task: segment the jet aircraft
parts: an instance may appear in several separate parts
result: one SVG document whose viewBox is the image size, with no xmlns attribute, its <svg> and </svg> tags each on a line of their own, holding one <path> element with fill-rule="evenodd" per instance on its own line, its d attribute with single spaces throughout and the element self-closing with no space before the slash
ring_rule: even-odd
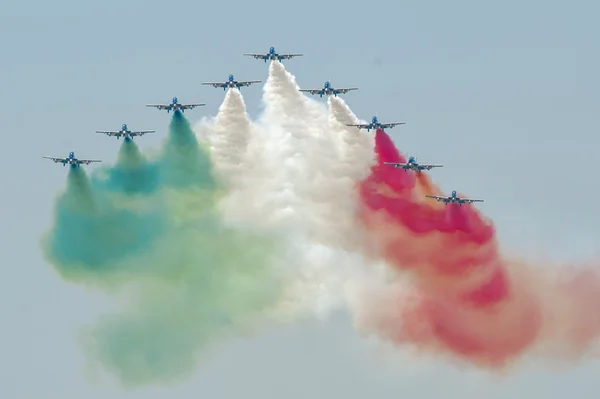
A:
<svg viewBox="0 0 600 399">
<path fill-rule="evenodd" d="M 196 107 L 207 105 L 203 103 L 191 104 L 185 104 L 179 103 L 177 97 L 173 97 L 171 104 L 149 104 L 145 107 L 154 107 L 160 110 L 167 110 L 168 114 L 171 111 L 179 111 L 183 113 L 186 109 L 193 109 Z"/>
<path fill-rule="evenodd" d="M 306 92 L 314 95 L 318 94 L 321 98 L 324 95 L 332 95 L 336 96 L 339 94 L 344 94 L 352 90 L 358 90 L 358 88 L 345 88 L 337 89 L 332 87 L 330 81 L 325 81 L 323 88 L 319 89 L 301 89 L 300 92 Z"/>
<path fill-rule="evenodd" d="M 262 82 L 258 80 L 248 81 L 236 81 L 233 74 L 230 74 L 227 81 L 223 82 L 202 82 L 203 85 L 211 85 L 216 88 L 222 88 L 225 90 L 228 88 L 236 88 L 238 89 L 245 86 L 249 86 L 254 83 L 258 83 Z"/>
<path fill-rule="evenodd" d="M 75 156 L 74 152 L 69 152 L 68 156 L 66 158 L 54 157 L 49 157 L 45 156 L 42 158 L 49 159 L 50 159 L 56 163 L 62 163 L 64 167 L 67 164 L 74 168 L 77 167 L 82 164 L 87 165 L 91 163 L 98 162 L 102 162 L 99 160 L 89 160 L 77 159 Z"/>
<path fill-rule="evenodd" d="M 412 170 L 419 173 L 424 170 L 430 170 L 437 167 L 443 167 L 443 165 L 425 164 L 421 164 L 417 163 L 416 158 L 411 156 L 406 163 L 398 163 L 384 162 L 384 164 L 393 166 L 396 168 L 400 168 L 405 171 Z"/>
<path fill-rule="evenodd" d="M 303 54 L 281 54 L 277 53 L 274 47 L 270 47 L 269 51 L 265 54 L 255 53 L 244 53 L 243 56 L 250 56 L 256 59 L 262 59 L 265 63 L 269 60 L 276 60 L 281 61 L 285 59 L 290 59 L 294 57 L 303 56 Z"/>
<path fill-rule="evenodd" d="M 459 206 L 462 206 L 462 204 L 466 203 L 468 204 L 476 202 L 484 202 L 483 200 L 477 199 L 471 199 L 461 198 L 457 196 L 457 192 L 456 191 L 452 191 L 451 196 L 447 197 L 433 196 L 429 195 L 425 195 L 425 197 L 432 198 L 439 202 L 443 202 L 447 205 L 450 203 L 459 204 Z"/>
<path fill-rule="evenodd" d="M 402 122 L 384 123 L 379 122 L 377 117 L 373 115 L 371 122 L 372 123 L 364 124 L 349 124 L 345 126 L 347 126 L 356 127 L 360 129 L 366 129 L 367 131 L 380 129 L 383 130 L 387 128 L 392 128 L 398 125 L 402 125 L 407 123 Z"/>
<path fill-rule="evenodd" d="M 117 131 L 96 131 L 96 133 L 100 133 L 105 134 L 111 137 L 117 137 L 119 139 L 124 136 L 126 140 L 130 140 L 137 136 L 141 136 L 148 133 L 154 133 L 154 130 L 136 131 L 129 131 L 127 124 L 123 124 L 121 130 Z"/>
</svg>

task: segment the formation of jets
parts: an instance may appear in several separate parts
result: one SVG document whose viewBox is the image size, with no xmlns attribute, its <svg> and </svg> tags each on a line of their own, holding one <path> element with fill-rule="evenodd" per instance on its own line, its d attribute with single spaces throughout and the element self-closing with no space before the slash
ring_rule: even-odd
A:
<svg viewBox="0 0 600 399">
<path fill-rule="evenodd" d="M 246 53 L 242 55 L 252 57 L 258 60 L 263 60 L 266 64 L 268 60 L 280 62 L 304 55 L 300 53 L 294 53 L 286 54 L 278 53 L 274 47 L 270 47 L 266 53 Z M 342 88 L 334 88 L 328 79 L 320 89 L 300 89 L 300 92 L 307 93 L 321 97 L 326 96 L 345 94 L 351 91 L 358 90 L 358 87 Z M 419 164 L 412 155 L 406 163 L 397 163 L 387 162 L 383 164 L 407 171 L 418 173 L 435 168 L 443 167 L 443 165 L 429 164 Z M 166 104 L 147 104 L 146 107 L 152 107 L 156 109 L 183 113 L 186 109 L 187 111 L 207 104 L 202 103 L 182 104 L 177 97 L 173 97 L 171 102 Z M 238 89 L 262 82 L 259 80 L 237 81 L 234 75 L 230 74 L 225 82 L 202 82 L 202 85 L 210 85 L 216 88 L 231 89 Z M 131 131 L 125 123 L 118 131 L 105 131 L 99 130 L 95 133 L 101 133 L 118 139 L 122 137 L 126 140 L 131 140 L 135 137 L 156 132 L 152 130 Z M 366 129 L 367 131 L 392 128 L 396 126 L 405 124 L 405 122 L 399 122 L 381 123 L 376 116 L 373 116 L 370 123 L 349 124 L 345 126 L 361 129 Z M 102 161 L 98 160 L 76 159 L 74 152 L 70 152 L 66 158 L 54 157 L 42 157 L 64 165 L 68 164 L 72 167 L 76 167 Z M 483 200 L 458 197 L 456 191 L 452 191 L 451 195 L 446 197 L 426 195 L 424 196 L 446 204 L 470 204 L 476 202 L 483 202 Z"/>
<path fill-rule="evenodd" d="M 436 168 L 443 167 L 443 165 L 435 164 L 419 164 L 414 156 L 411 156 L 406 163 L 402 163 L 384 162 L 385 166 L 386 165 L 392 166 L 396 168 L 402 169 L 406 172 L 409 171 L 413 171 L 417 173 L 420 173 L 425 170 L 429 170 Z M 469 204 L 476 202 L 484 202 L 483 200 L 477 199 L 462 198 L 458 196 L 456 191 L 452 191 L 450 196 L 446 197 L 439 196 L 425 195 L 425 197 L 434 199 L 439 202 L 443 202 L 445 205 L 452 204 L 457 204 L 461 207 L 464 203 Z"/>
</svg>

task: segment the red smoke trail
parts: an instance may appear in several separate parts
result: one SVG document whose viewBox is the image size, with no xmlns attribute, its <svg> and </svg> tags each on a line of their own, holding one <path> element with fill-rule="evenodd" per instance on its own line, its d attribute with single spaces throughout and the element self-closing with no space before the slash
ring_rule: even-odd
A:
<svg viewBox="0 0 600 399">
<path fill-rule="evenodd" d="M 378 321 L 381 333 L 398 342 L 413 342 L 425 348 L 442 350 L 479 364 L 491 367 L 503 367 L 513 358 L 521 354 L 543 337 L 566 344 L 568 350 L 583 350 L 600 332 L 600 312 L 594 310 L 596 304 L 600 304 L 600 281 L 595 274 L 580 275 L 560 284 L 536 273 L 524 265 L 508 261 L 500 256 L 493 225 L 469 205 L 444 205 L 424 197 L 425 194 L 442 195 L 426 175 L 394 168 L 383 162 L 406 162 L 385 132 L 378 129 L 375 139 L 375 149 L 378 159 L 370 176 L 360 184 L 360 194 L 364 206 L 362 219 L 375 238 L 384 256 L 393 267 L 400 270 L 408 270 L 415 281 L 415 289 L 410 301 L 401 304 L 384 304 L 398 307 L 396 318 Z"/>
</svg>

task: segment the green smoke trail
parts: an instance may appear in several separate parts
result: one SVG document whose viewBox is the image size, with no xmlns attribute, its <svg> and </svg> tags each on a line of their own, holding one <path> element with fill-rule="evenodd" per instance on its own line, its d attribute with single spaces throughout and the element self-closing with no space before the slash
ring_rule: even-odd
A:
<svg viewBox="0 0 600 399">
<path fill-rule="evenodd" d="M 137 174 L 148 166 L 140 156 L 139 163 L 120 162 L 114 169 L 103 168 L 90 180 L 82 167 L 70 168 L 66 190 L 58 199 L 55 209 L 55 226 L 43 239 L 42 244 L 46 257 L 58 270 L 64 278 L 80 281 L 92 281 L 103 284 L 112 283 L 120 275 L 143 272 L 146 268 L 142 267 L 133 268 L 131 263 L 126 268 L 119 264 L 121 260 L 143 252 L 166 229 L 167 219 L 164 205 L 158 195 L 142 197 L 127 195 L 137 185 L 132 185 L 131 174 Z M 139 154 L 137 147 L 131 142 L 125 142 L 121 151 L 121 160 L 128 154 Z"/>
<path fill-rule="evenodd" d="M 165 142 L 161 165 L 162 179 L 165 185 L 172 187 L 185 188 L 191 187 L 202 188 L 208 190 L 217 190 L 218 185 L 213 176 L 212 165 L 206 149 L 200 147 L 191 127 L 188 120 L 183 117 L 181 113 L 175 111 L 169 129 L 170 133 Z"/>
<path fill-rule="evenodd" d="M 243 234 L 225 227 L 215 209 L 221 196 L 219 183 L 214 180 L 208 152 L 199 145 L 187 120 L 175 112 L 160 158 L 153 164 L 144 159 L 133 142 L 124 143 L 116 166 L 98 173 L 88 180 L 82 168 L 71 169 L 66 192 L 58 198 L 54 226 L 43 242 L 46 255 L 64 278 L 116 287 L 127 284 L 129 300 L 127 310 L 123 313 L 103 317 L 89 333 L 89 352 L 106 367 L 115 373 L 123 384 L 134 385 L 172 381 L 192 371 L 198 356 L 211 349 L 221 338 L 251 327 L 264 310 L 274 304 L 279 295 L 279 281 L 273 268 L 277 245 L 272 239 Z"/>
<path fill-rule="evenodd" d="M 117 163 L 114 167 L 105 170 L 98 175 L 102 177 L 95 180 L 95 186 L 101 191 L 120 192 L 126 194 L 130 194 L 147 195 L 155 192 L 159 187 L 159 165 L 149 162 L 141 153 L 138 147 L 133 140 L 125 139 L 119 151 Z"/>
</svg>

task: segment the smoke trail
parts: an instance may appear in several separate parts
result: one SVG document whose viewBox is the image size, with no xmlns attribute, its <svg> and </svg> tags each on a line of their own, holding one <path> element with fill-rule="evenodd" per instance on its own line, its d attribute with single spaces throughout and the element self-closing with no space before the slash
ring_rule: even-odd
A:
<svg viewBox="0 0 600 399">
<path fill-rule="evenodd" d="M 360 228 L 356 220 L 356 215 L 359 208 L 359 202 L 356 197 L 356 189 L 359 180 L 366 178 L 374 161 L 374 140 L 371 134 L 362 132 L 358 129 L 346 125 L 359 123 L 358 119 L 342 99 L 337 97 L 329 97 L 328 102 L 330 113 L 330 123 L 332 134 L 336 139 L 340 152 L 339 160 L 335 165 L 338 177 L 330 186 L 331 194 L 335 199 L 331 201 L 336 204 L 337 213 L 332 214 L 337 222 L 337 231 L 344 233 L 344 240 L 339 242 L 341 247 L 348 250 L 359 249 L 367 250 L 367 239 L 362 228 Z M 355 231 L 349 235 L 348 231 Z"/>
<path fill-rule="evenodd" d="M 354 127 L 348 127 L 347 124 L 356 124 L 361 123 L 358 119 L 342 99 L 337 97 L 329 97 L 328 102 L 330 113 L 330 123 L 332 127 L 334 136 L 338 138 L 340 147 L 342 148 L 341 158 L 339 163 L 342 175 L 354 180 L 360 180 L 364 179 L 369 175 L 370 169 L 375 160 L 374 147 L 374 137 L 370 134 L 365 134 Z"/>
<path fill-rule="evenodd" d="M 264 139 L 278 144 L 278 148 L 270 148 L 281 156 L 268 158 L 275 162 L 267 167 L 271 170 L 282 170 L 279 184 L 287 189 L 297 201 L 293 206 L 298 218 L 295 223 L 302 226 L 305 235 L 311 238 L 313 242 L 327 246 L 348 248 L 356 244 L 356 237 L 352 234 L 353 218 L 355 211 L 356 199 L 352 189 L 352 181 L 339 166 L 345 148 L 330 126 L 330 119 L 327 108 L 299 92 L 294 76 L 287 72 L 280 62 L 272 62 L 264 93 L 266 107 L 265 112 L 261 119 L 262 125 L 267 127 Z M 274 200 L 273 192 L 285 190 L 274 189 L 266 191 Z"/>
<path fill-rule="evenodd" d="M 264 112 L 260 119 L 260 125 L 262 129 L 262 141 L 265 145 L 263 153 L 257 152 L 253 155 L 265 160 L 263 169 L 273 174 L 271 183 L 263 187 L 266 198 L 267 209 L 274 209 L 278 220 L 273 220 L 278 228 L 292 225 L 298 225 L 305 229 L 307 225 L 305 221 L 307 202 L 305 182 L 309 180 L 307 163 L 308 149 L 312 134 L 306 100 L 298 90 L 294 77 L 286 71 L 282 64 L 278 62 L 271 62 L 268 76 L 264 89 L 263 100 L 265 107 Z"/>
<path fill-rule="evenodd" d="M 142 252 L 153 242 L 164 227 L 164 214 L 158 201 L 150 201 L 143 197 L 127 195 L 128 192 L 147 191 L 151 188 L 152 184 L 143 187 L 130 178 L 138 174 L 140 167 L 126 163 L 120 163 L 111 171 L 103 170 L 90 181 L 83 168 L 70 168 L 68 178 L 66 191 L 60 195 L 56 204 L 55 217 L 55 225 L 49 234 L 43 237 L 42 245 L 47 259 L 56 266 L 61 276 L 73 280 L 91 280 L 107 283 L 119 275 L 142 272 L 133 268 L 121 269 L 116 262 L 120 259 Z M 122 149 L 120 154 L 135 154 L 136 150 Z M 124 147 L 136 146 L 131 143 L 123 143 Z M 152 182 L 150 176 L 140 181 Z M 103 188 L 99 193 L 95 187 Z"/>
<path fill-rule="evenodd" d="M 298 90 L 294 77 L 285 70 L 281 63 L 275 62 L 270 64 L 269 75 L 264 88 L 264 112 L 257 124 L 252 124 L 247 117 L 241 95 L 236 91 L 229 91 L 213 125 L 206 126 L 208 139 L 212 145 L 216 170 L 232 170 L 235 164 L 240 177 L 232 187 L 232 192 L 224 201 L 227 215 L 239 223 L 244 222 L 269 230 L 288 230 L 291 225 L 299 224 L 306 228 L 311 225 L 305 220 L 308 215 L 313 223 L 319 223 L 318 218 L 307 214 L 309 205 L 320 193 L 314 188 L 321 182 L 323 174 L 337 157 L 332 139 L 321 134 L 327 122 L 327 112 L 323 106 L 303 96 Z M 331 154 L 318 155 L 331 148 Z"/>
<path fill-rule="evenodd" d="M 346 123 L 356 123 L 356 117 L 341 99 L 333 97 L 328 100 L 329 112 L 315 101 L 300 95 L 293 76 L 286 71 L 280 63 L 272 63 L 265 91 L 265 102 L 281 108 L 267 109 L 262 119 L 265 125 L 285 127 L 291 123 L 287 115 L 292 114 L 300 121 L 291 126 L 289 134 L 284 128 L 269 131 L 274 134 L 268 138 L 273 142 L 278 142 L 276 136 L 288 138 L 287 145 L 281 148 L 296 148 L 294 167 L 285 177 L 298 201 L 295 205 L 299 218 L 293 225 L 303 233 L 293 239 L 298 252 L 294 259 L 300 274 L 287 292 L 299 302 L 311 305 L 320 317 L 352 298 L 352 291 L 365 277 L 363 273 L 365 264 L 371 265 L 374 261 L 373 257 L 365 258 L 362 252 L 366 249 L 363 229 L 356 219 L 357 207 L 359 203 L 356 193 L 357 179 L 366 175 L 374 159 L 372 135 L 345 127 Z M 282 153 L 284 162 L 292 157 L 273 147 L 274 152 Z"/>
<path fill-rule="evenodd" d="M 198 358 L 222 338 L 253 326 L 257 317 L 278 300 L 280 282 L 274 269 L 276 249 L 274 241 L 260 236 L 243 234 L 223 226 L 215 206 L 222 194 L 221 185 L 214 178 L 207 151 L 199 146 L 186 118 L 175 112 L 160 158 L 151 163 L 144 159 L 133 142 L 124 143 L 116 166 L 101 171 L 88 180 L 82 168 L 71 169 L 66 192 L 58 198 L 54 225 L 43 241 L 46 255 L 62 276 L 81 282 L 118 288 L 127 294 L 127 310 L 123 313 L 105 316 L 87 334 L 88 351 L 116 375 L 123 384 L 130 385 L 172 381 L 191 372 Z"/>
<path fill-rule="evenodd" d="M 382 162 L 407 162 L 398 152 L 387 134 L 381 130 L 376 132 L 375 145 L 378 162 L 360 188 L 364 209 L 364 222 L 380 243 L 382 253 L 395 269 L 409 271 L 415 283 L 413 293 L 400 292 L 395 289 L 375 299 L 367 309 L 364 321 L 381 334 L 399 343 L 413 343 L 424 349 L 443 351 L 480 365 L 491 367 L 502 367 L 542 342 L 553 342 L 553 352 L 564 352 L 572 355 L 588 347 L 600 332 L 600 317 L 593 308 L 600 297 L 600 280 L 596 274 L 588 272 L 560 278 L 542 273 L 521 262 L 512 261 L 500 255 L 493 225 L 470 206 L 441 205 L 424 198 L 423 193 L 438 190 L 422 177 L 386 166 Z"/>
<path fill-rule="evenodd" d="M 304 133 L 303 129 L 291 129 L 274 122 L 270 116 L 282 115 L 282 102 L 286 90 L 296 90 L 294 85 L 281 88 L 282 79 L 273 75 L 271 65 L 269 77 L 265 86 L 265 115 L 256 125 L 249 120 L 241 94 L 236 90 L 229 90 L 214 122 L 200 127 L 199 135 L 205 135 L 212 146 L 212 152 L 216 170 L 238 173 L 236 179 L 228 178 L 230 182 L 230 191 L 221 202 L 221 207 L 228 223 L 241 227 L 280 233 L 295 222 L 301 221 L 298 217 L 301 200 L 297 194 L 296 183 L 301 172 L 304 159 L 297 143 L 305 140 L 291 135 Z"/>
<path fill-rule="evenodd" d="M 170 187 L 179 188 L 187 188 L 191 187 L 199 189 L 214 190 L 218 188 L 218 184 L 213 175 L 212 165 L 207 150 L 200 147 L 188 121 L 181 113 L 175 111 L 169 129 L 169 133 L 163 151 L 162 160 L 160 161 L 162 178 L 163 184 Z"/>
<path fill-rule="evenodd" d="M 226 182 L 231 188 L 243 183 L 242 177 L 246 174 L 247 169 L 255 166 L 246 162 L 249 141 L 254 135 L 254 127 L 248 116 L 242 95 L 238 89 L 232 89 L 227 91 L 223 102 L 213 123 L 205 127 L 209 132 L 208 140 L 211 144 L 211 153 L 220 181 Z"/>
<path fill-rule="evenodd" d="M 104 168 L 100 169 L 93 184 L 100 191 L 115 192 L 130 195 L 136 194 L 141 195 L 148 195 L 156 192 L 159 186 L 159 166 L 154 162 L 149 162 L 140 151 L 136 143 L 132 140 L 126 138 L 120 148 L 115 166 L 111 168 Z"/>
<path fill-rule="evenodd" d="M 228 91 L 216 117 L 209 122 L 200 123 L 197 128 L 197 136 L 211 145 L 211 156 L 220 180 L 225 184 L 227 192 L 220 202 L 219 207 L 227 225 L 254 230 L 258 227 L 268 230 L 272 227 L 267 221 L 273 212 L 265 202 L 262 192 L 265 184 L 265 176 L 270 174 L 264 159 L 270 155 L 265 152 L 261 128 L 251 121 L 247 113 L 243 98 L 239 90 L 232 89 Z"/>
<path fill-rule="evenodd" d="M 341 156 L 346 156 L 345 145 L 332 125 L 328 109 L 322 104 L 304 96 L 298 89 L 295 78 L 278 62 L 271 62 L 263 94 L 264 111 L 257 123 L 250 122 L 238 92 L 229 91 L 214 123 L 199 127 L 199 136 L 205 136 L 212 145 L 214 163 L 217 170 L 236 171 L 239 175 L 220 204 L 228 224 L 253 231 L 264 231 L 275 234 L 288 242 L 286 257 L 282 261 L 282 268 L 288 272 L 288 283 L 286 287 L 286 314 L 295 319 L 297 311 L 306 311 L 324 315 L 340 303 L 335 293 L 340 291 L 357 260 L 356 250 L 362 236 L 355 219 L 357 200 L 352 174 L 339 167 Z M 334 267 L 345 268 L 342 272 L 335 272 Z M 234 164 L 243 166 L 234 169 Z"/>
</svg>

